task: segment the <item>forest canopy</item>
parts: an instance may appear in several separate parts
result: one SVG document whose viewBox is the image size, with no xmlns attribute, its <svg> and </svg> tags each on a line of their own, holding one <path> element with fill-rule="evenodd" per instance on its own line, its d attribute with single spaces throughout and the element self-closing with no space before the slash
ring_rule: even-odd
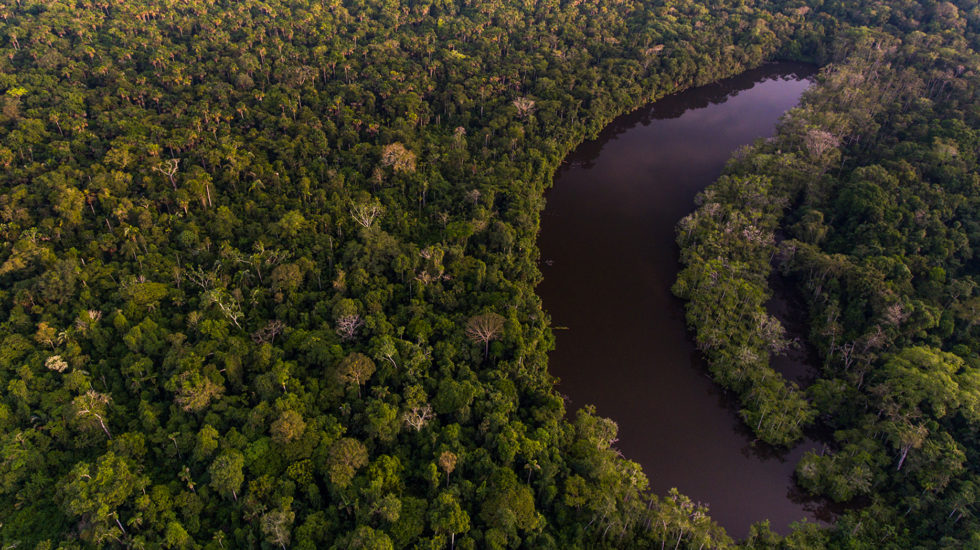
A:
<svg viewBox="0 0 980 550">
<path fill-rule="evenodd" d="M 539 279 L 536 239 L 544 191 L 565 154 L 616 116 L 648 101 L 782 58 L 828 64 L 817 84 L 774 139 L 733 162 L 680 234 L 687 266 L 675 288 L 690 301 L 689 320 L 719 382 L 739 394 L 749 425 L 765 410 L 779 409 L 793 421 L 759 423 L 759 438 L 785 446 L 816 422 L 831 428 L 835 449 L 803 460 L 797 472 L 803 488 L 838 500 L 865 499 L 831 528 L 804 524 L 783 540 L 760 524 L 745 543 L 748 547 L 952 547 L 974 544 L 977 380 L 975 267 L 978 9 L 972 3 L 735 1 L 411 2 L 20 0 L 0 7 L 0 542 L 20 548 L 445 548 L 728 547 L 734 543 L 702 507 L 678 493 L 651 495 L 642 468 L 617 453 L 615 424 L 587 408 L 568 415 L 546 367 L 553 336 L 534 288 Z M 827 361 L 819 381 L 807 389 L 791 388 L 777 377 L 731 384 L 732 344 L 757 348 L 761 373 L 772 344 L 748 326 L 726 326 L 719 342 L 703 334 L 713 317 L 744 307 L 752 320 L 761 298 L 742 299 L 707 312 L 700 269 L 725 266 L 723 281 L 764 297 L 770 271 L 777 268 L 809 294 L 811 338 Z M 781 238 L 745 246 L 713 237 L 733 212 Z"/>
</svg>

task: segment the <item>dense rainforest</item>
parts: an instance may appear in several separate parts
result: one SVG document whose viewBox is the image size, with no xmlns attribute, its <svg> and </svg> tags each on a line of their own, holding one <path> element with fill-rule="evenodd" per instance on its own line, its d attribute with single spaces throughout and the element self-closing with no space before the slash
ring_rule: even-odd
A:
<svg viewBox="0 0 980 550">
<path fill-rule="evenodd" d="M 977 31 L 980 13 L 974 5 L 962 10 L 952 3 L 898 6 L 875 13 L 876 3 L 843 2 L 827 12 L 857 24 L 838 32 L 831 60 L 798 108 L 787 113 L 775 138 L 738 152 L 723 177 L 698 197 L 699 208 L 677 226 L 684 267 L 673 290 L 688 301 L 686 314 L 715 379 L 741 396 L 742 417 L 761 440 L 783 445 L 797 441 L 808 427 L 825 436 L 822 452 L 808 452 L 797 466 L 797 480 L 804 490 L 855 506 L 838 523 L 833 547 L 974 548 L 980 545 L 980 525 L 973 516 L 977 502 L 980 413 L 980 332 L 977 328 L 980 299 L 980 174 L 977 163 L 980 117 Z M 766 309 L 772 277 L 787 279 L 807 301 L 808 339 L 823 360 L 818 378 L 805 389 L 787 383 L 769 365 L 769 358 L 792 344 Z"/>
<path fill-rule="evenodd" d="M 974 252 L 980 245 L 980 179 L 977 172 L 979 10 L 971 1 L 713 1 L 429 2 L 272 0 L 22 0 L 0 4 L 0 535 L 4 548 L 454 548 L 729 547 L 735 544 L 710 518 L 708 510 L 680 494 L 651 495 L 642 469 L 615 450 L 616 425 L 587 409 L 567 413 L 546 366 L 553 336 L 533 288 L 540 279 L 536 243 L 543 192 L 566 152 L 620 113 L 676 90 L 710 82 L 779 57 L 827 64 L 816 85 L 770 141 L 742 151 L 677 230 L 685 267 L 674 289 L 689 301 L 689 321 L 717 381 L 740 396 L 743 418 L 764 442 L 790 446 L 806 429 L 827 432 L 825 453 L 807 455 L 797 469 L 802 488 L 852 505 L 833 527 L 802 523 L 784 539 L 760 523 L 742 544 L 750 548 L 943 548 L 977 546 L 976 485 L 980 298 Z M 810 339 L 825 360 L 819 380 L 807 388 L 792 387 L 768 367 L 767 358 L 789 345 L 764 308 L 771 276 L 787 277 L 807 299 Z"/>
</svg>

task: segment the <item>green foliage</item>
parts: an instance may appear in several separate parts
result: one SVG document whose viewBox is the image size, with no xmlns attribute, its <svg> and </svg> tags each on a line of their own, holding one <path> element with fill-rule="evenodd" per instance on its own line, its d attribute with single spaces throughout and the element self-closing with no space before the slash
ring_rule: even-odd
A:
<svg viewBox="0 0 980 550">
<path fill-rule="evenodd" d="M 784 53 L 834 62 L 802 109 L 788 118 L 780 137 L 733 164 L 680 234 L 686 268 L 675 289 L 693 302 L 688 317 L 719 381 L 741 396 L 744 420 L 766 441 L 789 445 L 816 416 L 839 430 L 838 445 L 800 476 L 811 490 L 835 492 L 841 478 L 873 479 L 836 495 L 881 492 L 884 503 L 844 517 L 827 546 L 872 547 L 881 540 L 968 544 L 974 523 L 977 305 L 975 57 L 978 17 L 974 6 L 917 2 L 705 2 L 439 3 L 206 2 L 26 0 L 0 5 L 0 444 L 0 537 L 5 547 L 366 547 L 529 547 L 730 546 L 731 540 L 683 495 L 650 496 L 643 471 L 614 450 L 615 425 L 585 410 L 568 422 L 545 365 L 551 337 L 537 296 L 536 238 L 541 198 L 564 154 L 622 112 L 675 90 L 716 80 Z M 771 257 L 810 294 L 811 339 L 826 359 L 826 383 L 806 395 L 768 368 L 768 356 L 784 345 L 779 327 L 764 311 Z M 822 535 L 805 526 L 783 541 L 789 548 L 822 544 Z M 775 243 L 779 228 L 793 240 Z"/>
<path fill-rule="evenodd" d="M 342 438 L 334 443 L 330 449 L 327 461 L 328 467 L 328 476 L 331 483 L 341 488 L 348 486 L 351 482 L 358 469 L 367 464 L 367 451 L 364 445 L 354 438 Z"/>
<path fill-rule="evenodd" d="M 681 261 L 686 264 L 672 290 L 687 301 L 687 321 L 694 328 L 698 345 L 708 360 L 710 370 L 717 381 L 738 393 L 744 407 L 740 415 L 760 438 L 771 444 L 788 445 L 798 440 L 815 414 L 795 384 L 788 383 L 769 366 L 770 355 L 785 352 L 790 345 L 781 323 L 767 312 L 769 263 L 776 250 L 775 232 L 784 202 L 769 200 L 774 192 L 773 178 L 761 175 L 743 176 L 733 174 L 724 176 L 699 197 L 700 209 L 680 222 L 678 229 L 678 241 L 682 248 Z"/>
<path fill-rule="evenodd" d="M 920 2 L 905 2 L 878 19 L 868 2 L 833 2 L 823 8 L 838 24 L 839 48 L 799 107 L 788 114 L 774 139 L 750 148 L 729 164 L 724 177 L 703 193 L 699 208 L 677 230 L 686 266 L 674 289 L 689 301 L 688 318 L 719 382 L 738 391 L 743 399 L 743 416 L 760 437 L 773 441 L 755 399 L 784 408 L 786 392 L 760 389 L 751 372 L 772 380 L 763 360 L 769 351 L 750 342 L 751 328 L 730 321 L 760 314 L 758 297 L 727 306 L 728 294 L 754 289 L 752 296 L 766 295 L 772 266 L 801 292 L 808 305 L 809 339 L 824 360 L 820 374 L 804 395 L 813 401 L 800 406 L 833 437 L 820 452 L 808 452 L 796 467 L 797 480 L 806 491 L 856 505 L 817 546 L 856 548 L 950 548 L 971 546 L 977 526 L 964 510 L 975 503 L 971 493 L 975 478 L 978 361 L 973 306 L 978 282 L 975 221 L 980 203 L 975 143 L 980 121 L 974 108 L 978 75 L 967 70 L 943 73 L 943 67 L 977 62 L 976 20 L 949 3 L 933 9 Z M 762 258 L 743 242 L 753 232 L 735 231 L 744 217 L 786 240 L 769 239 Z M 792 547 L 759 531 L 746 542 L 747 547 Z M 731 181 L 740 181 L 738 197 L 731 194 Z M 747 370 L 739 365 L 744 357 L 756 362 Z M 763 186 L 748 184 L 763 179 L 775 184 Z"/>
<path fill-rule="evenodd" d="M 232 496 L 237 502 L 240 488 L 244 480 L 243 468 L 244 464 L 244 456 L 239 450 L 231 449 L 220 453 L 209 467 L 210 485 L 219 494 L 225 497 Z"/>
<path fill-rule="evenodd" d="M 71 516 L 82 519 L 87 526 L 81 534 L 83 539 L 93 543 L 102 544 L 118 538 L 124 531 L 120 521 L 120 508 L 125 508 L 136 491 L 145 486 L 146 480 L 138 475 L 134 470 L 131 462 L 110 452 L 98 458 L 94 465 L 83 463 L 77 464 L 68 475 L 63 486 L 65 511 Z"/>
</svg>

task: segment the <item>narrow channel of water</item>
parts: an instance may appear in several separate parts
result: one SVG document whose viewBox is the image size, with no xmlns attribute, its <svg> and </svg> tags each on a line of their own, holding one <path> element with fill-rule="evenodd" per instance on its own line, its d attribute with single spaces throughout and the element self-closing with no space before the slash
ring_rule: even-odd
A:
<svg viewBox="0 0 980 550">
<path fill-rule="evenodd" d="M 711 516 L 736 537 L 745 536 L 751 523 L 768 518 L 775 530 L 786 533 L 789 523 L 803 518 L 826 519 L 826 513 L 817 502 L 806 500 L 791 480 L 795 464 L 810 443 L 781 454 L 756 443 L 737 417 L 736 404 L 710 380 L 686 329 L 682 303 L 669 293 L 679 267 L 674 225 L 694 208 L 694 195 L 716 179 L 735 148 L 773 134 L 778 118 L 797 103 L 815 69 L 809 66 L 782 63 L 768 65 L 722 82 L 670 96 L 612 122 L 595 141 L 585 142 L 565 160 L 548 195 L 539 238 L 544 279 L 538 289 L 555 329 L 557 349 L 550 356 L 551 371 L 560 379 L 558 390 L 569 398 L 569 411 L 594 403 L 599 413 L 616 421 L 620 427 L 618 447 L 626 457 L 641 464 L 658 494 L 676 487 L 683 493 L 710 506 Z M 783 364 L 782 369 L 805 374 L 806 365 Z"/>
</svg>

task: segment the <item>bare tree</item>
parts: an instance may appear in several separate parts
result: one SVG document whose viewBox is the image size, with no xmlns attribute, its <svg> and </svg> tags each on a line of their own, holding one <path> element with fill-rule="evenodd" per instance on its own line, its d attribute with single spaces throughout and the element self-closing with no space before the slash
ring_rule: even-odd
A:
<svg viewBox="0 0 980 550">
<path fill-rule="evenodd" d="M 403 419 L 406 424 L 419 432 L 429 420 L 434 417 L 432 406 L 427 403 L 420 405 L 414 405 L 407 410 L 403 415 Z"/>
<path fill-rule="evenodd" d="M 908 318 L 910 314 L 904 310 L 904 308 L 901 302 L 895 302 L 887 307 L 883 315 L 883 320 L 887 323 L 894 326 L 898 326 Z"/>
<path fill-rule="evenodd" d="M 180 159 L 172 158 L 162 162 L 153 169 L 167 176 L 175 192 L 177 189 L 176 183 L 174 177 L 178 170 Z"/>
<path fill-rule="evenodd" d="M 202 268 L 191 266 L 181 272 L 187 279 L 196 284 L 204 290 L 209 291 L 215 288 L 219 278 L 220 264 L 216 263 L 210 271 L 207 271 Z"/>
<path fill-rule="evenodd" d="M 277 545 L 283 549 L 286 548 L 290 540 L 290 528 L 295 518 L 295 512 L 288 509 L 277 509 L 264 514 L 261 518 L 261 527 L 262 531 L 266 536 L 266 540 L 270 543 Z"/>
<path fill-rule="evenodd" d="M 252 333 L 251 337 L 254 343 L 273 343 L 276 336 L 282 333 L 286 326 L 281 320 L 271 320 L 262 328 Z"/>
<path fill-rule="evenodd" d="M 353 219 L 360 225 L 366 228 L 370 228 L 373 224 L 377 217 L 384 213 L 384 208 L 378 204 L 358 204 L 350 206 L 350 213 Z"/>
<path fill-rule="evenodd" d="M 356 314 L 344 315 L 336 320 L 337 325 L 336 330 L 343 340 L 352 340 L 356 335 L 357 331 L 364 323 L 360 315 L 355 313 Z"/>
<path fill-rule="evenodd" d="M 514 100 L 513 104 L 516 108 L 520 117 L 523 118 L 528 118 L 533 112 L 535 108 L 535 101 L 526 97 L 521 97 Z"/>
<path fill-rule="evenodd" d="M 203 294 L 204 301 L 209 304 L 217 305 L 219 309 L 225 317 L 233 323 L 240 331 L 242 328 L 239 322 L 243 315 L 242 311 L 238 302 L 233 296 L 223 289 L 213 289 Z"/>
<path fill-rule="evenodd" d="M 665 44 L 659 44 L 652 47 L 643 50 L 643 58 L 641 62 L 641 65 L 644 70 L 646 70 L 656 57 L 662 52 L 665 47 Z"/>
<path fill-rule="evenodd" d="M 394 356 L 398 354 L 398 350 L 393 339 L 389 336 L 381 336 L 378 341 L 378 345 L 376 355 L 376 357 L 388 359 L 387 360 L 391 363 L 394 368 L 398 368 L 397 362 L 394 360 Z"/>
<path fill-rule="evenodd" d="M 776 317 L 763 313 L 756 314 L 757 332 L 772 353 L 779 355 L 789 350 L 792 345 L 792 341 L 785 339 L 785 329 Z"/>
<path fill-rule="evenodd" d="M 810 129 L 804 137 L 804 144 L 811 159 L 814 162 L 822 164 L 825 154 L 829 151 L 839 146 L 839 139 L 828 131 L 820 129 Z"/>
<path fill-rule="evenodd" d="M 487 313 L 474 316 L 469 319 L 466 325 L 465 331 L 469 338 L 475 342 L 483 342 L 485 346 L 485 360 L 488 355 L 488 350 L 489 342 L 498 338 L 502 331 L 505 321 L 504 317 L 495 313 Z"/>
<path fill-rule="evenodd" d="M 887 343 L 887 336 L 880 325 L 875 325 L 873 330 L 862 337 L 864 345 L 863 346 L 862 353 L 867 353 L 873 350 L 880 348 Z"/>
<path fill-rule="evenodd" d="M 841 354 L 844 371 L 848 371 L 856 358 L 854 354 L 855 348 L 855 342 L 849 342 L 842 345 L 837 348 Z"/>
<path fill-rule="evenodd" d="M 76 417 L 90 417 L 95 419 L 110 440 L 112 437 L 105 423 L 106 407 L 110 400 L 108 395 L 89 390 L 86 394 L 76 397 L 73 402 L 76 412 Z"/>
<path fill-rule="evenodd" d="M 390 166 L 394 172 L 405 173 L 411 173 L 415 171 L 416 167 L 416 155 L 403 146 L 401 143 L 396 142 L 383 147 L 381 162 L 383 166 Z"/>
</svg>

